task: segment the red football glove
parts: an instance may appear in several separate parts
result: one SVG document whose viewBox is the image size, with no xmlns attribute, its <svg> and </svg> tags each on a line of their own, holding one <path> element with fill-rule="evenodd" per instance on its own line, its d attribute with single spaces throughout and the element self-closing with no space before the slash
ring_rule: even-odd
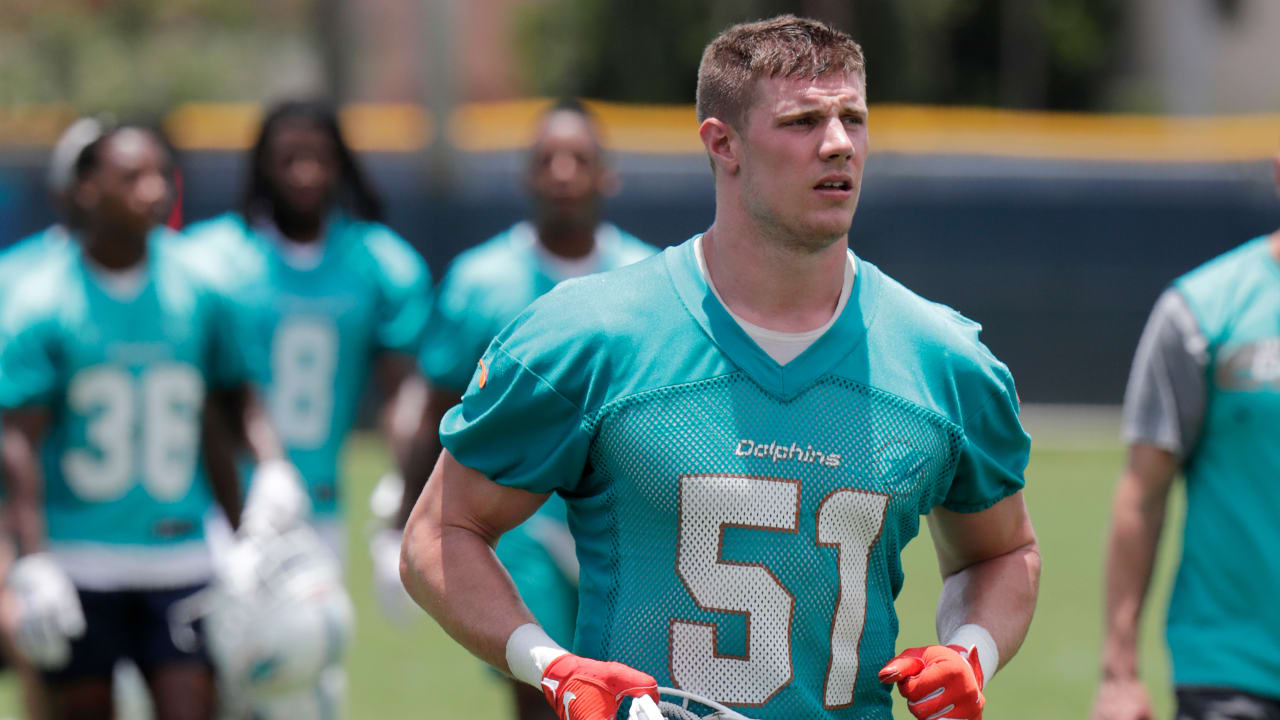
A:
<svg viewBox="0 0 1280 720">
<path fill-rule="evenodd" d="M 625 698 L 649 696 L 655 704 L 659 699 L 656 681 L 652 676 L 616 662 L 604 662 L 567 654 L 552 661 L 545 670 L 541 684 L 545 696 L 561 720 L 615 720 Z"/>
<path fill-rule="evenodd" d="M 897 682 L 899 691 L 908 702 L 908 709 L 918 720 L 934 720 L 941 718 L 964 720 L 981 720 L 985 699 L 981 692 L 984 680 L 976 649 L 969 649 L 956 645 L 933 645 L 908 649 L 890 661 L 877 675 L 882 683 Z"/>
</svg>

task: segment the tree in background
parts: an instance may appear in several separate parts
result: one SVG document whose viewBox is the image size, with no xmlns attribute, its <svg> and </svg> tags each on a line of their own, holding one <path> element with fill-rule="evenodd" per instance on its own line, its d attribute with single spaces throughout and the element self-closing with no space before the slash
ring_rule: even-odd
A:
<svg viewBox="0 0 1280 720">
<path fill-rule="evenodd" d="M 868 60 L 871 97 L 878 102 L 909 102 L 1061 109 L 1097 109 L 1108 103 L 1108 81 L 1116 65 L 1125 20 L 1122 0 L 711 0 L 699 4 L 682 0 L 547 0 L 522 6 L 514 25 L 528 92 L 545 95 L 577 95 L 623 101 L 688 103 L 693 100 L 696 69 L 705 41 L 728 24 L 788 12 L 822 19 L 850 32 L 862 44 Z"/>
<path fill-rule="evenodd" d="M 111 111 L 127 115 L 159 113 L 177 103 L 192 100 L 263 100 L 285 89 L 277 83 L 288 82 L 290 90 L 309 84 L 319 86 L 322 73 L 311 47 L 313 1 L 296 0 L 5 0 L 0 33 L 0 105 L 65 103 L 81 111 Z"/>
</svg>

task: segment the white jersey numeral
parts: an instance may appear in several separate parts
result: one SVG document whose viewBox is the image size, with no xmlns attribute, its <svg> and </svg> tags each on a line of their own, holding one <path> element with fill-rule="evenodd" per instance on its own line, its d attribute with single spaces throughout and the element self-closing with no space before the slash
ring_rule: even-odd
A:
<svg viewBox="0 0 1280 720">
<path fill-rule="evenodd" d="M 840 593 L 832 623 L 829 665 L 824 686 L 824 706 L 829 709 L 848 706 L 852 703 L 859 665 L 858 649 L 863 632 L 867 602 L 866 581 L 870 551 L 879 538 L 889 499 L 887 495 L 843 488 L 826 497 L 820 505 L 817 516 L 817 537 L 819 545 L 837 547 Z"/>
<path fill-rule="evenodd" d="M 116 368 L 98 367 L 77 373 L 68 386 L 67 401 L 71 412 L 86 418 L 85 436 L 88 447 L 68 450 L 60 460 L 64 476 L 73 493 L 85 501 L 102 502 L 116 500 L 128 492 L 137 473 L 138 456 L 142 458 L 142 484 L 152 497 L 168 502 L 183 498 L 194 479 L 204 394 L 204 381 L 194 369 L 183 364 L 152 368 L 137 377 Z"/>
<path fill-rule="evenodd" d="M 146 419 L 143 448 L 148 491 L 157 500 L 176 501 L 185 495 L 191 483 L 199 446 L 199 421 L 204 395 L 204 385 L 200 377 L 190 367 L 175 366 L 158 368 L 147 375 L 142 387 Z"/>
<path fill-rule="evenodd" d="M 677 571 L 694 601 L 703 609 L 745 615 L 748 637 L 745 657 L 723 656 L 716 652 L 716 625 L 676 619 L 671 622 L 671 673 L 676 686 L 704 694 L 726 704 L 762 705 L 792 680 L 791 626 L 796 597 L 762 564 L 723 561 L 721 557 L 723 530 L 728 526 L 779 532 L 797 532 L 801 482 L 794 480 L 727 475 L 695 475 L 680 478 L 680 530 Z M 847 489 L 829 494 L 818 507 L 818 545 L 837 547 L 840 589 L 831 629 L 829 662 L 823 704 L 830 709 L 851 704 L 858 670 L 858 650 L 866 614 L 866 578 L 869 554 L 880 534 L 889 498 L 883 494 Z"/>
<path fill-rule="evenodd" d="M 336 329 L 331 321 L 317 318 L 287 318 L 279 325 L 274 335 L 271 352 L 272 384 L 270 395 L 270 412 L 273 423 L 284 442 L 295 447 L 311 449 L 320 447 L 330 437 L 336 377 L 338 343 Z"/>
<path fill-rule="evenodd" d="M 704 609 L 747 614 L 748 642 L 745 658 L 725 657 L 716 653 L 716 626 L 679 620 L 671 622 L 672 677 L 679 688 L 692 689 L 728 704 L 761 704 L 791 680 L 790 625 L 795 599 L 770 571 L 761 565 L 724 563 L 720 558 L 721 529 L 727 525 L 793 532 L 797 526 L 799 483 L 737 476 L 685 476 L 680 483 L 680 531 L 677 571 L 694 601 Z"/>
</svg>

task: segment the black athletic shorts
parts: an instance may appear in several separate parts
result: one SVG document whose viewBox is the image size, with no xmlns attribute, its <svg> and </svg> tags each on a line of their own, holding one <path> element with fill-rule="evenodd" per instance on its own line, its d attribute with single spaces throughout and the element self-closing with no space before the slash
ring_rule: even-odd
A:
<svg viewBox="0 0 1280 720">
<path fill-rule="evenodd" d="M 1177 709 L 1175 720 L 1280 720 L 1280 700 L 1263 697 L 1237 690 L 1226 688 L 1190 686 L 1180 686 L 1176 688 Z"/>
<path fill-rule="evenodd" d="M 174 589 L 106 591 L 78 590 L 87 625 L 85 635 L 72 641 L 70 662 L 65 668 L 42 673 L 45 680 L 51 684 L 89 678 L 110 678 L 116 663 L 123 658 L 129 658 L 144 672 L 167 665 L 194 662 L 213 668 L 201 641 L 197 639 L 195 648 L 183 649 L 175 645 L 170 619 L 170 607 L 204 587 L 197 585 Z M 196 638 L 201 638 L 197 626 Z"/>
</svg>

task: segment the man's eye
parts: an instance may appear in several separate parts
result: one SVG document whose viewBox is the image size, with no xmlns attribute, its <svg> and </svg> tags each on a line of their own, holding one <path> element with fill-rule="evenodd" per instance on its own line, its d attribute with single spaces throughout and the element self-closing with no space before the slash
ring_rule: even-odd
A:
<svg viewBox="0 0 1280 720">
<path fill-rule="evenodd" d="M 845 124 L 854 125 L 861 125 L 865 123 L 865 118 L 861 116 L 845 116 L 843 120 Z"/>
<path fill-rule="evenodd" d="M 809 126 L 813 125 L 815 121 L 812 117 L 803 117 L 791 120 L 786 124 L 796 126 Z"/>
</svg>

